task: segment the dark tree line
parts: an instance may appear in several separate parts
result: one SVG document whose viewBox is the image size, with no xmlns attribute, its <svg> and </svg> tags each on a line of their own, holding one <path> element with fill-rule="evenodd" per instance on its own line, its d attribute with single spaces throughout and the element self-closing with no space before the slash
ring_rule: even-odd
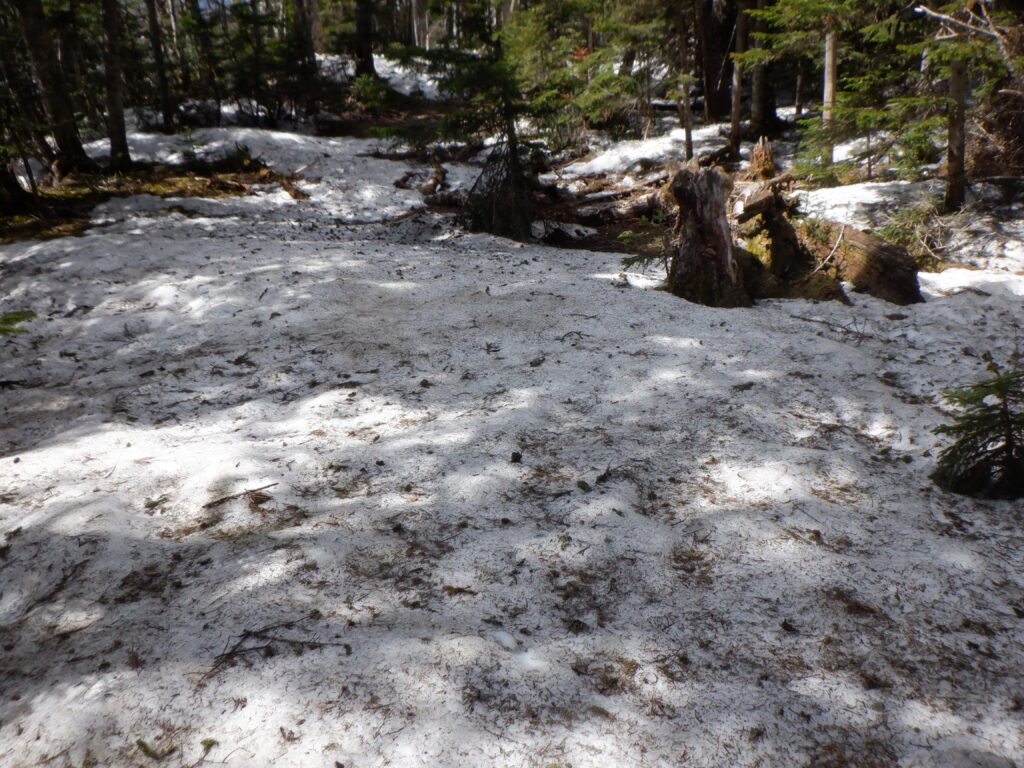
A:
<svg viewBox="0 0 1024 768">
<path fill-rule="evenodd" d="M 852 138 L 867 138 L 860 158 L 870 170 L 885 162 L 913 170 L 946 152 L 949 208 L 962 204 L 971 161 L 1024 173 L 1024 71 L 1023 0 L 923 0 L 918 5 L 879 0 L 499 0 L 0 0 L 0 200 L 5 212 L 31 205 L 12 168 L 34 157 L 51 167 L 50 182 L 74 170 L 97 170 L 83 149 L 82 136 L 108 136 L 112 145 L 106 169 L 117 172 L 131 166 L 124 110 L 132 108 L 150 130 L 174 131 L 190 124 L 216 124 L 226 103 L 235 107 L 242 121 L 268 126 L 345 106 L 343 89 L 318 77 L 317 52 L 349 55 L 356 77 L 375 80 L 374 54 L 404 55 L 436 70 L 458 104 L 485 112 L 503 104 L 504 124 L 524 116 L 553 146 L 574 144 L 594 128 L 616 135 L 645 135 L 665 107 L 676 110 L 688 136 L 695 120 L 729 120 L 731 148 L 780 128 L 776 104 L 792 103 L 801 117 L 808 102 L 822 104 L 804 126 L 803 154 L 813 167 L 831 173 L 834 145 Z M 999 149 L 971 153 L 968 138 L 973 118 Z M 464 121 L 464 130 L 494 129 L 494 120 Z M 992 114 L 1011 115 L 1004 136 Z"/>
</svg>

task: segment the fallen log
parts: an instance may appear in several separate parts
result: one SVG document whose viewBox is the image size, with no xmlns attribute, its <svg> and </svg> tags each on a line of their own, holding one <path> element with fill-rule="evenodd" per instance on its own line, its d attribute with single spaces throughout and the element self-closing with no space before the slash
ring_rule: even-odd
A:
<svg viewBox="0 0 1024 768">
<path fill-rule="evenodd" d="M 866 293 L 898 305 L 905 305 L 923 302 L 917 277 L 918 269 L 913 257 L 902 247 L 848 225 L 832 221 L 821 221 L 813 228 L 803 225 L 801 235 L 810 252 L 817 257 L 818 264 L 815 271 L 834 275 L 837 279 L 851 283 L 855 292 Z"/>
<path fill-rule="evenodd" d="M 651 216 L 661 208 L 659 192 L 655 191 L 628 199 L 608 200 L 591 203 L 577 208 L 575 212 L 575 218 L 583 224 L 594 226 L 610 221 Z"/>
</svg>

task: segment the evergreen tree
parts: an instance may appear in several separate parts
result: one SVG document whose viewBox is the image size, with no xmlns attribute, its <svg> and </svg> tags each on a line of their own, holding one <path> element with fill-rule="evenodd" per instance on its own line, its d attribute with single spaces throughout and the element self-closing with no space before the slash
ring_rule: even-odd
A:
<svg viewBox="0 0 1024 768">
<path fill-rule="evenodd" d="M 955 437 L 955 442 L 940 454 L 937 468 L 932 477 L 940 487 L 956 493 L 994 498 L 1024 498 L 1024 370 L 1002 369 L 988 356 L 988 367 L 993 376 L 972 386 L 947 392 L 946 397 L 952 403 L 964 409 L 952 424 L 939 427 L 934 431 Z"/>
</svg>

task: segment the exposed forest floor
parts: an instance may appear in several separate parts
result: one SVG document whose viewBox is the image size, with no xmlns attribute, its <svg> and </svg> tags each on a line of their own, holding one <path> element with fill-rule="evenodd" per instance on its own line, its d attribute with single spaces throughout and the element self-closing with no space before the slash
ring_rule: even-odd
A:
<svg viewBox="0 0 1024 768">
<path fill-rule="evenodd" d="M 919 276 L 927 302 L 902 308 L 855 293 L 850 304 L 769 300 L 752 309 L 710 309 L 659 292 L 657 274 L 623 271 L 620 254 L 522 244 L 462 231 L 395 180 L 428 177 L 432 166 L 372 157 L 373 141 L 221 127 L 179 137 L 132 134 L 133 156 L 164 164 L 231 153 L 240 143 L 303 194 L 253 178 L 249 195 L 223 197 L 115 196 L 94 208 L 81 235 L 0 245 L 0 312 L 31 310 L 39 317 L 3 342 L 0 429 L 0 764 L 7 766 L 576 766 L 774 766 L 944 768 L 1024 765 L 1024 519 L 1020 503 L 973 500 L 939 491 L 928 478 L 944 441 L 931 432 L 952 416 L 941 391 L 985 377 L 984 352 L 1006 362 L 1023 341 L 1024 249 L 1019 204 L 966 221 L 944 257 L 963 266 Z M 807 192 L 806 206 L 867 219 L 928 191 L 927 183 Z M 680 149 L 672 137 L 659 144 L 619 144 L 585 160 L 588 172 L 638 178 L 634 149 L 660 162 Z M 478 168 L 451 162 L 447 182 L 470 186 Z M 559 172 L 565 186 L 583 172 L 571 166 Z"/>
</svg>

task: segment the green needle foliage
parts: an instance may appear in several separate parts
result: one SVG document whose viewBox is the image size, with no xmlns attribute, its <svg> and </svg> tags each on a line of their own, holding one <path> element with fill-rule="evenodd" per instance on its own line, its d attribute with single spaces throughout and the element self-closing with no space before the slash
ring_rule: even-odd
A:
<svg viewBox="0 0 1024 768">
<path fill-rule="evenodd" d="M 17 312 L 11 312 L 0 315 L 0 336 L 11 335 L 17 333 L 25 332 L 26 331 L 18 326 L 22 323 L 34 319 L 36 314 L 30 311 L 19 311 Z"/>
<path fill-rule="evenodd" d="M 986 356 L 993 376 L 974 385 L 944 393 L 950 402 L 965 410 L 952 424 L 940 426 L 935 432 L 954 436 L 957 440 L 940 454 L 937 468 L 931 477 L 939 486 L 948 491 L 973 496 L 1008 499 L 1024 497 L 1024 370 L 1003 369 Z"/>
</svg>

